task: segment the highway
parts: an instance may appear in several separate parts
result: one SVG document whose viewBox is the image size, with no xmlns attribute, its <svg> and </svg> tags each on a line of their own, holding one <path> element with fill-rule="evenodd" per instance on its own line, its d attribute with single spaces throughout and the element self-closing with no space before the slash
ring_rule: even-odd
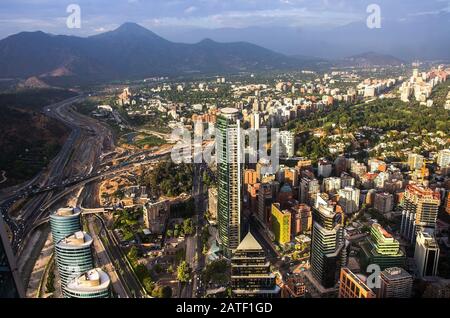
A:
<svg viewBox="0 0 450 318">
<path fill-rule="evenodd" d="M 16 188 L 9 193 L 3 194 L 0 203 L 0 209 L 6 222 L 11 230 L 13 251 L 19 258 L 25 241 L 35 224 L 49 215 L 49 208 L 70 193 L 61 186 L 68 182 L 64 180 L 65 176 L 70 175 L 75 171 L 82 175 L 87 175 L 89 166 L 84 163 L 91 162 L 96 166 L 102 153 L 109 151 L 114 147 L 111 132 L 104 126 L 91 118 L 77 113 L 71 108 L 74 103 L 82 101 L 85 97 L 80 95 L 43 108 L 43 114 L 60 121 L 69 128 L 71 132 L 57 156 L 50 162 L 49 166 L 30 181 L 21 186 Z M 15 202 L 22 198 L 26 198 L 26 202 L 16 218 L 11 218 L 8 212 Z M 72 190 L 76 190 L 77 186 L 73 185 Z M 44 188 L 47 191 L 39 191 Z"/>
</svg>

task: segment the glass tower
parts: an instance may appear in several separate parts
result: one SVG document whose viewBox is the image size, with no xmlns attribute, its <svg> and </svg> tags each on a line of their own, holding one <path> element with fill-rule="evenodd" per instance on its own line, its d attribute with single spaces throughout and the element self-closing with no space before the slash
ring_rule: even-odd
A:
<svg viewBox="0 0 450 318">
<path fill-rule="evenodd" d="M 92 247 L 93 240 L 88 233 L 79 231 L 60 240 L 55 246 L 56 254 L 56 261 L 61 280 L 61 285 L 63 289 L 63 293 L 65 294 L 64 290 L 67 285 L 72 279 L 85 272 L 94 268 L 93 264 Z"/>
<path fill-rule="evenodd" d="M 219 240 L 226 256 L 230 256 L 233 250 L 237 248 L 240 242 L 241 234 L 241 202 L 242 154 L 243 147 L 241 137 L 241 130 L 239 116 L 239 110 L 232 108 L 223 108 L 217 120 L 217 134 L 216 132 L 217 148 L 218 182 L 218 220 Z"/>
<path fill-rule="evenodd" d="M 311 249 L 311 273 L 315 280 L 320 283 L 323 287 L 328 288 L 334 287 L 337 281 L 337 273 L 341 266 L 345 264 L 345 241 L 343 236 L 342 217 L 340 213 L 336 213 L 333 206 L 320 205 L 318 209 L 313 209 L 313 223 Z"/>
<path fill-rule="evenodd" d="M 53 240 L 55 244 L 59 242 L 62 239 L 82 229 L 81 224 L 81 209 L 77 208 L 61 208 L 56 211 L 50 215 L 50 222 Z"/>
<path fill-rule="evenodd" d="M 111 282 L 108 274 L 99 268 L 95 268 L 88 271 L 78 276 L 70 281 L 67 285 L 65 289 L 65 298 L 111 298 L 111 292 L 110 288 Z"/>
</svg>

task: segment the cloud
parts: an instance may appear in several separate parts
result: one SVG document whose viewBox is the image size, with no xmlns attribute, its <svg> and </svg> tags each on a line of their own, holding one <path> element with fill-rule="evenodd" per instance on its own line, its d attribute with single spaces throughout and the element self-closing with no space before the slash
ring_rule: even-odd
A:
<svg viewBox="0 0 450 318">
<path fill-rule="evenodd" d="M 197 7 L 193 6 L 191 6 L 187 8 L 183 11 L 187 14 L 190 14 L 198 10 Z"/>
</svg>

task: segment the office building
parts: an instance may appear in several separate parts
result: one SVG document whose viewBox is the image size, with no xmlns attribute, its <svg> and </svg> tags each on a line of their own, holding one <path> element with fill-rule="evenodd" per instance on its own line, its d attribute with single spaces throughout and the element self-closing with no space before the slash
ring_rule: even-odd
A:
<svg viewBox="0 0 450 318">
<path fill-rule="evenodd" d="M 239 298 L 249 298 L 253 297 L 260 298 L 274 298 L 280 296 L 280 287 L 276 285 L 276 276 L 270 270 L 270 263 L 267 259 L 264 250 L 251 233 L 249 232 L 235 250 L 231 259 L 231 279 L 232 297 Z"/>
<path fill-rule="evenodd" d="M 364 262 L 363 267 L 366 267 L 370 264 L 378 264 L 382 270 L 391 267 L 401 267 L 405 266 L 406 258 L 405 254 L 400 248 L 400 243 L 380 225 L 376 223 L 371 226 L 370 236 L 364 241 L 360 245 L 362 249 L 364 257 Z"/>
<path fill-rule="evenodd" d="M 439 246 L 436 241 L 434 237 L 429 233 L 420 231 L 418 232 L 416 242 L 414 254 L 414 260 L 416 265 L 418 277 L 423 278 L 429 276 L 436 276 L 440 251 Z"/>
<path fill-rule="evenodd" d="M 217 148 L 218 194 L 218 231 L 220 244 L 224 251 L 225 255 L 231 256 L 232 251 L 238 247 L 241 237 L 241 223 L 242 179 L 243 147 L 241 135 L 241 122 L 239 118 L 240 114 L 238 109 L 230 108 L 223 108 L 220 115 L 217 119 L 217 129 L 216 144 Z"/>
<path fill-rule="evenodd" d="M 271 212 L 271 208 L 273 200 L 272 186 L 268 183 L 262 183 L 260 186 L 258 194 L 258 200 L 257 217 L 261 224 L 265 226 L 267 226 L 269 223 Z"/>
<path fill-rule="evenodd" d="M 81 208 L 69 208 L 60 208 L 50 215 L 50 221 L 52 236 L 54 244 L 57 244 L 61 239 L 78 231 L 82 230 L 81 219 Z"/>
<path fill-rule="evenodd" d="M 413 282 L 413 278 L 407 271 L 402 268 L 396 267 L 387 268 L 380 273 L 380 287 L 377 292 L 378 298 L 410 298 L 412 290 Z"/>
<path fill-rule="evenodd" d="M 99 268 L 95 268 L 83 273 L 69 281 L 64 291 L 64 296 L 67 298 L 111 298 L 111 282 L 108 274 Z"/>
<path fill-rule="evenodd" d="M 55 247 L 57 268 L 60 275 L 63 292 L 69 281 L 81 274 L 93 268 L 92 245 L 93 241 L 90 235 L 85 232 L 79 231 L 60 240 Z"/>
<path fill-rule="evenodd" d="M 362 275 L 356 275 L 347 268 L 345 267 L 341 269 L 340 275 L 339 294 L 339 298 L 376 298 L 376 294 L 366 285 L 366 278 Z"/>
<path fill-rule="evenodd" d="M 344 261 L 344 251 L 345 243 L 343 235 L 344 235 L 342 224 L 342 214 L 334 212 L 334 206 L 320 205 L 317 209 L 313 209 L 313 224 L 312 231 L 311 254 L 310 259 L 312 276 L 319 284 L 325 288 L 331 288 L 336 285 L 337 273 Z"/>
<path fill-rule="evenodd" d="M 434 233 L 436 225 L 437 216 L 440 203 L 440 194 L 431 190 L 431 189 L 412 184 L 409 184 L 406 188 L 403 198 L 403 203 L 401 227 L 400 233 L 413 244 L 418 231 L 422 231 L 430 233 Z"/>
<path fill-rule="evenodd" d="M 281 209 L 280 203 L 273 203 L 271 211 L 271 228 L 277 242 L 281 245 L 291 242 L 291 223 L 292 225 L 291 217 L 291 213 L 289 210 L 285 210 Z"/>
<path fill-rule="evenodd" d="M 25 297 L 25 293 L 24 289 L 18 269 L 15 257 L 10 244 L 2 214 L 0 212 L 0 298 L 21 298 Z"/>
</svg>

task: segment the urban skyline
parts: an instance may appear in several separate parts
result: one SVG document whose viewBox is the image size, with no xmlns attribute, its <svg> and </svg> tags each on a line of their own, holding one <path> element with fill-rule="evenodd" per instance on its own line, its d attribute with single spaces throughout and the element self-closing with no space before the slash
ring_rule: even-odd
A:
<svg viewBox="0 0 450 318">
<path fill-rule="evenodd" d="M 214 1 L 152 1 L 154 13 L 144 15 L 151 2 L 140 0 L 70 4 L 39 0 L 18 2 L 4 1 L 0 25 L 9 25 L 0 34 L 17 33 L 0 40 L 0 148 L 0 298 L 45 298 L 50 304 L 54 298 L 108 298 L 107 302 L 125 298 L 151 299 L 156 303 L 172 297 L 177 312 L 218 310 L 207 305 L 219 299 L 230 306 L 225 311 L 240 312 L 266 311 L 286 300 L 308 302 L 308 298 L 333 299 L 440 298 L 450 298 L 450 59 L 447 50 L 445 17 L 450 14 L 448 1 L 381 1 L 375 4 L 364 1 Z M 204 25 L 220 39 L 232 25 L 243 36 L 234 42 L 205 39 L 198 42 L 178 32 L 183 26 L 187 33 Z M 324 55 L 296 53 L 278 43 L 290 43 L 287 29 L 298 28 L 313 42 L 301 41 Z M 399 41 L 417 28 L 436 31 L 423 42 L 421 34 Z M 258 38 L 244 30 L 258 28 Z M 251 300 L 261 301 L 259 308 L 250 306 Z M 46 32 L 19 32 L 39 28 Z M 24 6 L 22 19 L 15 14 Z M 190 305 L 194 297 L 201 305 Z"/>
</svg>

